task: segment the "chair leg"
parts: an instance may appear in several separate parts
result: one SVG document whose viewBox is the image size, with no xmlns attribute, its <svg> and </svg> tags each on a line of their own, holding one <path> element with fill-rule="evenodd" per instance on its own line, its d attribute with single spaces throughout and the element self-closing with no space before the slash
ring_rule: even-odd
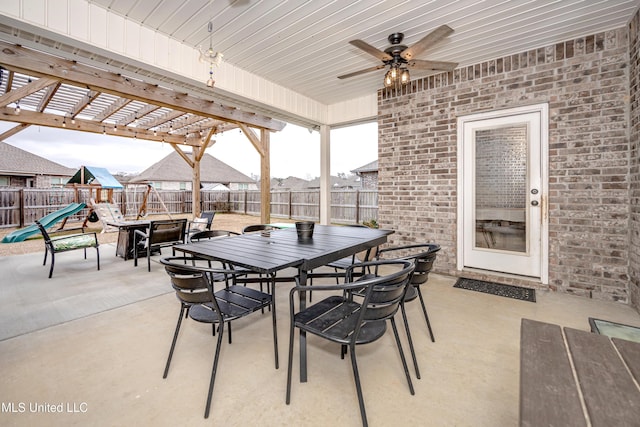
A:
<svg viewBox="0 0 640 427">
<path fill-rule="evenodd" d="M 181 325 L 183 313 L 189 308 L 182 305 L 180 311 L 177 323 L 169 353 L 164 372 L 163 378 L 167 378 L 170 365 L 178 336 Z"/>
<path fill-rule="evenodd" d="M 148 245 L 147 252 L 147 258 L 148 270 L 150 273 L 150 265 L 151 249 L 151 245 Z"/>
<path fill-rule="evenodd" d="M 96 246 L 97 263 L 97 269 L 99 272 L 100 268 L 100 261 L 99 248 L 97 247 Z"/>
<path fill-rule="evenodd" d="M 293 319 L 290 323 L 289 345 L 288 360 L 287 383 L 286 393 L 286 397 L 285 401 L 287 405 L 290 404 L 291 387 L 292 373 L 293 353 L 294 337 L 294 333 L 295 329 Z"/>
<path fill-rule="evenodd" d="M 390 319 L 394 335 L 399 352 L 403 366 L 410 391 L 411 395 L 414 395 L 415 393 L 413 386 L 408 369 L 408 368 L 402 347 L 394 318 L 393 317 Z"/>
<path fill-rule="evenodd" d="M 53 250 L 51 253 L 51 263 L 49 275 L 48 277 L 51 279 L 54 268 L 55 258 Z"/>
<path fill-rule="evenodd" d="M 362 392 L 358 369 L 356 359 L 355 349 L 355 345 L 350 345 L 350 353 L 355 382 L 361 415 L 363 427 L 367 427 L 368 425 L 365 408 L 363 395 Z"/>
<path fill-rule="evenodd" d="M 418 294 L 427 325 L 430 336 L 432 342 L 435 342 L 435 340 L 431 325 L 428 316 L 426 308 L 423 297 L 421 292 L 420 287 L 416 287 L 416 290 Z"/>
<path fill-rule="evenodd" d="M 204 417 L 205 419 L 209 416 L 213 390 L 214 386 L 217 369 L 220 353 L 222 343 L 222 339 L 224 326 L 224 322 L 220 322 L 220 329 L 217 340 L 215 353 L 210 382 L 207 400 Z"/>
<path fill-rule="evenodd" d="M 418 366 L 418 364 L 415 352 L 411 335 L 407 317 L 405 307 L 403 302 L 400 307 L 404 323 L 406 333 L 410 349 L 415 370 L 417 379 L 421 378 Z"/>
<path fill-rule="evenodd" d="M 275 276 L 273 276 L 271 287 L 272 292 L 271 297 L 271 303 L 269 307 L 272 313 L 272 321 L 273 331 L 274 345 L 275 367 L 277 369 L 279 369 L 278 342 L 277 344 L 277 327 L 276 316 L 275 293 Z"/>
</svg>

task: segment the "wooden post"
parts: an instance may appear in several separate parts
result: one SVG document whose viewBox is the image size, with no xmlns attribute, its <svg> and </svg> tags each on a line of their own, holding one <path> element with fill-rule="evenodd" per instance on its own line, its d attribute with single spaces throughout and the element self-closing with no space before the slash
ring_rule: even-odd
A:
<svg viewBox="0 0 640 427">
<path fill-rule="evenodd" d="M 193 147 L 192 158 L 193 163 L 192 174 L 192 212 L 195 218 L 201 215 L 200 203 L 201 197 L 200 188 L 201 184 L 200 165 L 201 156 L 199 152 L 201 150 L 197 147 Z"/>
<path fill-rule="evenodd" d="M 268 129 L 261 129 L 260 137 L 250 128 L 244 124 L 240 124 L 239 127 L 247 137 L 261 157 L 261 183 L 260 187 L 261 193 L 261 223 L 270 223 L 270 146 L 270 135 Z M 246 211 L 246 204 L 245 206 L 245 213 Z"/>
</svg>

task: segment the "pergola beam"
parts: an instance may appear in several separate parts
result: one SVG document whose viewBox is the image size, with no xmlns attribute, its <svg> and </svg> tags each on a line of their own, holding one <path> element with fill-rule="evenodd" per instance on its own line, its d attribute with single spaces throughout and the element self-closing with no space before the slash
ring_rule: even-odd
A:
<svg viewBox="0 0 640 427">
<path fill-rule="evenodd" d="M 16 126 L 0 134 L 0 141 L 3 141 L 29 127 L 29 124 L 21 123 Z"/>
<path fill-rule="evenodd" d="M 166 88 L 125 77 L 121 75 L 91 67 L 75 62 L 42 53 L 4 42 L 0 42 L 0 62 L 4 67 L 17 72 L 54 79 L 73 85 L 86 87 L 93 90 L 178 110 L 202 116 L 235 123 L 244 123 L 262 129 L 277 131 L 284 129 L 285 123 L 266 117 L 251 113 L 246 113 L 236 109 L 227 107 Z"/>
<path fill-rule="evenodd" d="M 33 81 L 17 89 L 9 91 L 0 97 L 0 107 L 5 107 L 9 104 L 13 102 L 19 102 L 19 100 L 32 94 L 46 87 L 50 86 L 59 82 L 60 80 L 46 77 L 42 77 L 35 81 Z"/>
<path fill-rule="evenodd" d="M 15 114 L 15 110 L 9 107 L 5 107 L 0 110 L 0 120 L 16 122 L 26 125 L 35 125 L 81 131 L 93 133 L 99 133 L 128 138 L 137 138 L 154 141 L 190 145 L 200 147 L 200 142 L 199 138 L 187 137 L 183 135 L 174 135 L 167 133 L 155 133 L 147 130 L 125 127 L 117 128 L 115 131 L 112 126 L 88 120 L 75 119 L 75 123 L 66 122 L 66 118 L 58 115 L 22 110 L 19 114 Z"/>
</svg>

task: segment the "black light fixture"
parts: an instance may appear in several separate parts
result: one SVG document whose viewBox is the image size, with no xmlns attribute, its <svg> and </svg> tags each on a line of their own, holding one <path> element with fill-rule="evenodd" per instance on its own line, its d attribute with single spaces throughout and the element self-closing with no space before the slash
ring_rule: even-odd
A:
<svg viewBox="0 0 640 427">
<path fill-rule="evenodd" d="M 404 86 L 410 82 L 410 74 L 408 68 L 403 67 L 399 64 L 393 63 L 390 68 L 385 75 L 384 82 L 385 88 L 388 88 L 398 86 Z"/>
</svg>

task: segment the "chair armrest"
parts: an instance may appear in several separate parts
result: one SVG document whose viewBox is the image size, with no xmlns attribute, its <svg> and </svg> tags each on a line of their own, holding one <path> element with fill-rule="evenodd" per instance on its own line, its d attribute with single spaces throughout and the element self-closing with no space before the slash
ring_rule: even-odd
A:
<svg viewBox="0 0 640 427">
<path fill-rule="evenodd" d="M 397 247 L 390 247 L 378 250 L 376 257 L 378 259 L 382 258 L 381 255 L 395 251 L 409 250 L 414 249 L 424 249 L 421 253 L 417 254 L 413 254 L 402 258 L 403 259 L 411 259 L 417 256 L 421 255 L 425 255 L 438 252 L 441 248 L 440 245 L 433 243 L 429 243 L 425 244 L 415 244 Z"/>
<path fill-rule="evenodd" d="M 147 238 L 149 237 L 148 230 L 147 232 L 143 232 L 142 230 L 135 229 L 134 232 L 134 236 L 137 235 L 141 236 L 143 238 Z"/>
</svg>

